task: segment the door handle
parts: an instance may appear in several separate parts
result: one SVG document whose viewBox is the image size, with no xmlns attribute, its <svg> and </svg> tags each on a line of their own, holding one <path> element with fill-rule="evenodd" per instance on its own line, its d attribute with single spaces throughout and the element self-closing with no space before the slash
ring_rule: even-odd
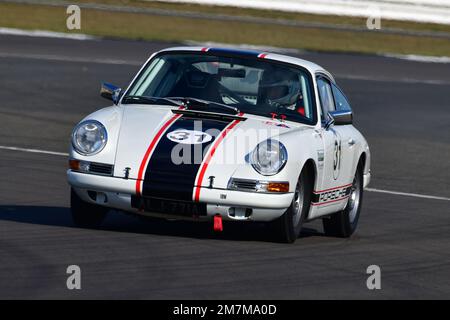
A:
<svg viewBox="0 0 450 320">
<path fill-rule="evenodd" d="M 351 146 L 352 146 L 356 143 L 354 139 L 352 138 L 351 137 L 348 141 L 348 145 Z"/>
</svg>

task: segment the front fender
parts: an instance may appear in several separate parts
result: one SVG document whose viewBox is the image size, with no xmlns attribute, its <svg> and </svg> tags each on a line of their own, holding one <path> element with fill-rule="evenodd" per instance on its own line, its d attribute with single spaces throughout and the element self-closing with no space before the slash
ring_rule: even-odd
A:
<svg viewBox="0 0 450 320">
<path fill-rule="evenodd" d="M 88 120 L 94 120 L 98 121 L 104 125 L 107 131 L 108 139 L 106 144 L 103 150 L 97 154 L 90 156 L 85 156 L 80 154 L 75 151 L 71 143 L 69 154 L 70 158 L 87 161 L 109 164 L 114 164 L 115 162 L 116 149 L 122 118 L 123 111 L 121 107 L 117 106 L 111 106 L 99 110 L 85 117 L 81 122 Z"/>
<path fill-rule="evenodd" d="M 319 151 L 323 149 L 321 139 L 312 128 L 299 128 L 298 130 L 294 130 L 284 133 L 277 137 L 272 137 L 273 139 L 277 139 L 285 145 L 288 153 L 288 160 L 285 166 L 278 174 L 271 176 L 265 176 L 254 170 L 252 166 L 248 163 L 238 166 L 232 176 L 234 178 L 242 178 L 255 180 L 272 181 L 289 181 L 289 191 L 294 193 L 298 179 L 303 168 L 308 160 L 312 160 L 317 168 Z M 315 174 L 317 178 L 317 170 Z"/>
</svg>

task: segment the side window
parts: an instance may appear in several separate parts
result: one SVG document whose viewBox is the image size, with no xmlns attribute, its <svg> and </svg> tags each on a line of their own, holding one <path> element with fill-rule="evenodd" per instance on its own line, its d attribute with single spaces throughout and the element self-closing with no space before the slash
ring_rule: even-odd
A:
<svg viewBox="0 0 450 320">
<path fill-rule="evenodd" d="M 331 86 L 328 80 L 325 79 L 321 77 L 320 76 L 317 80 L 318 91 L 319 93 L 322 110 L 322 114 L 321 116 L 322 120 L 325 120 L 328 113 L 329 112 L 334 111 L 336 110 Z"/>
<path fill-rule="evenodd" d="M 336 106 L 336 109 L 340 111 L 351 111 L 351 108 L 349 103 L 345 96 L 339 88 L 333 84 L 332 87 L 332 89 Z"/>
</svg>

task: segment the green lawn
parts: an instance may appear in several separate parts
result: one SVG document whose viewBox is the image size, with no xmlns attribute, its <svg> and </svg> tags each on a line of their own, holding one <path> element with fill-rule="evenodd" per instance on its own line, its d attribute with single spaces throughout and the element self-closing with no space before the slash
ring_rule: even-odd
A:
<svg viewBox="0 0 450 320">
<path fill-rule="evenodd" d="M 280 11 L 250 9 L 225 6 L 217 6 L 203 5 L 184 3 L 176 3 L 156 1 L 132 0 L 77 0 L 70 3 L 100 3 L 114 5 L 119 5 L 149 8 L 165 9 L 182 11 L 198 12 L 216 14 L 222 14 L 240 16 L 248 16 L 279 19 L 295 20 L 305 22 L 317 22 L 340 25 L 349 25 L 363 27 L 366 25 L 366 18 L 311 14 L 286 12 Z M 427 23 L 419 23 L 403 21 L 382 20 L 382 28 L 395 28 L 407 30 L 432 31 L 438 31 L 450 33 L 450 25 L 446 25 Z M 67 2 L 67 0 L 54 0 L 57 2 Z"/>
<path fill-rule="evenodd" d="M 361 32 L 340 31 L 238 22 L 172 17 L 133 13 L 125 13 L 82 9 L 81 30 L 75 32 L 101 36 L 166 41 L 182 41 L 186 40 L 252 44 L 322 51 L 417 54 L 440 56 L 450 56 L 450 41 L 446 39 L 382 34 L 375 31 Z M 0 3 L 0 26 L 25 29 L 37 29 L 64 32 L 69 32 L 66 28 L 66 13 L 64 7 Z M 305 15 L 259 10 L 239 10 L 239 14 L 290 19 L 302 19 L 306 21 L 324 22 L 337 24 L 342 23 L 355 25 L 365 23 L 365 19 Z M 216 7 L 172 4 L 136 1 L 102 0 L 101 3 L 136 5 L 178 10 L 230 14 L 238 13 L 236 8 Z M 449 31 L 447 26 L 395 22 L 390 21 L 391 26 L 403 28 L 409 25 L 422 30 L 430 30 Z M 381 26 L 385 26 L 389 23 L 385 21 Z"/>
</svg>

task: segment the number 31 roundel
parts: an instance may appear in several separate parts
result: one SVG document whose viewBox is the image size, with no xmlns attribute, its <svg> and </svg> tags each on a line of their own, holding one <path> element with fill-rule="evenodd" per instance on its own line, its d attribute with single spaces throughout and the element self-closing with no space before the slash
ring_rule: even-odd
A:
<svg viewBox="0 0 450 320">
<path fill-rule="evenodd" d="M 333 177 L 335 180 L 338 179 L 341 165 L 341 159 L 342 155 L 341 150 L 341 139 L 339 135 L 336 131 L 333 131 L 335 135 L 334 145 L 333 156 Z"/>
<path fill-rule="evenodd" d="M 202 144 L 208 142 L 212 140 L 212 136 L 210 134 L 200 131 L 180 129 L 171 132 L 166 135 L 168 139 L 174 142 L 184 144 Z"/>
</svg>

